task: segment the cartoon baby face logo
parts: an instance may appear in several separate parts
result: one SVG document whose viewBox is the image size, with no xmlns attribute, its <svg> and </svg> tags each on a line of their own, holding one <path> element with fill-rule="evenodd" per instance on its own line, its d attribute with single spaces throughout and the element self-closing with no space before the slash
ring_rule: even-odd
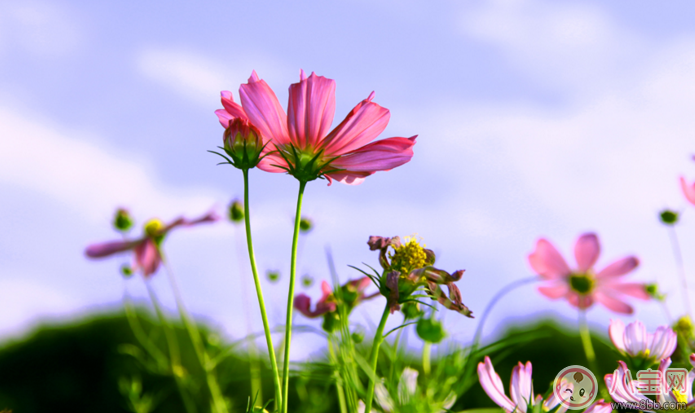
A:
<svg viewBox="0 0 695 413">
<path fill-rule="evenodd" d="M 582 410 L 588 407 L 596 398 L 598 388 L 597 381 L 593 373 L 585 367 L 577 365 L 572 365 L 560 371 L 556 377 L 553 386 L 554 395 L 559 399 L 562 405 L 568 409 L 575 410 Z"/>
</svg>

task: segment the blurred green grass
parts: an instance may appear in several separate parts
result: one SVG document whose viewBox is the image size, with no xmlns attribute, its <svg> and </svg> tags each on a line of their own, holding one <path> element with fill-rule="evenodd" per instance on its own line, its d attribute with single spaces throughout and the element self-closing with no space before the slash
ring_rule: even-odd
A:
<svg viewBox="0 0 695 413">
<path fill-rule="evenodd" d="M 119 379 L 141 378 L 144 393 L 154 394 L 159 401 L 154 412 L 184 412 L 172 375 L 146 368 L 136 357 L 124 353 L 123 349 L 137 350 L 137 344 L 124 313 L 96 314 L 78 322 L 43 326 L 22 340 L 9 342 L 0 347 L 0 410 L 7 408 L 15 413 L 54 412 L 128 412 L 128 402 L 119 389 Z M 562 368 L 574 364 L 587 365 L 578 334 L 567 329 L 555 320 L 541 319 L 526 324 L 510 326 L 502 332 L 500 342 L 514 343 L 494 348 L 489 354 L 497 371 L 507 387 L 512 368 L 518 362 L 532 361 L 534 387 L 537 394 L 544 394 L 550 387 L 555 376 Z M 325 360 L 303 366 L 300 376 L 291 377 L 290 410 L 294 412 L 339 412 L 330 368 Z M 214 353 L 229 352 L 217 368 L 219 380 L 224 394 L 230 401 L 234 412 L 243 412 L 251 392 L 250 377 L 250 357 L 240 348 L 219 341 L 215 332 L 201 326 L 207 348 Z M 193 388 L 199 389 L 198 411 L 210 411 L 205 401 L 204 383 L 186 332 L 173 321 L 182 347 L 183 364 L 190 375 Z M 618 355 L 603 335 L 593 334 L 593 340 L 601 371 L 596 375 L 599 380 L 617 366 Z M 475 381 L 459 398 L 452 411 L 495 406 Z M 260 361 L 264 397 L 271 397 L 273 393 L 270 371 L 262 357 Z M 141 309 L 138 313 L 145 330 L 153 331 L 152 317 Z M 419 355 L 413 353 L 401 357 L 405 363 L 420 370 Z M 166 352 L 164 338 L 155 334 L 151 337 Z M 358 350 L 366 353 L 370 347 L 367 342 Z M 389 367 L 387 362 L 380 369 Z"/>
</svg>

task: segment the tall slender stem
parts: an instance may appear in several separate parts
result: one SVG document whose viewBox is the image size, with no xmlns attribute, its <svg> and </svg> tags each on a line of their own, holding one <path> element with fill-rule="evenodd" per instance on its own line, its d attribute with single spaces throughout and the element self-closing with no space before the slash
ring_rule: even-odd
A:
<svg viewBox="0 0 695 413">
<path fill-rule="evenodd" d="M 580 308 L 579 313 L 579 330 L 582 343 L 589 367 L 592 372 L 600 377 L 601 372 L 598 366 L 594 349 L 591 341 L 591 337 L 586 318 L 586 310 Z M 602 385 L 602 381 L 598 380 L 599 391 L 602 397 L 607 398 L 609 397 L 606 388 Z"/>
<path fill-rule="evenodd" d="M 243 169 L 244 185 L 244 214 L 247 244 L 250 263 L 253 275 L 266 340 L 272 371 L 273 369 L 273 378 L 275 390 L 275 410 L 280 412 L 283 405 L 283 400 L 281 390 L 279 370 L 277 362 L 265 305 L 260 280 L 257 269 L 252 239 L 250 219 L 249 196 L 249 186 L 248 169 Z"/>
<path fill-rule="evenodd" d="M 206 380 L 210 391 L 215 412 L 220 413 L 225 413 L 228 411 L 227 406 L 212 368 L 209 364 L 207 353 L 204 347 L 198 328 L 186 309 L 178 286 L 172 270 L 168 263 L 161 248 L 158 249 L 172 290 L 174 295 L 178 310 L 182 321 L 192 342 L 195 354 L 206 376 Z"/>
<path fill-rule="evenodd" d="M 288 296 L 286 321 L 285 328 L 285 344 L 283 366 L 283 413 L 287 413 L 288 409 L 289 377 L 289 359 L 292 328 L 292 318 L 294 294 L 294 290 L 296 271 L 297 249 L 299 230 L 300 226 L 302 202 L 304 192 L 306 185 L 306 181 L 300 181 L 296 210 L 294 225 L 294 230 L 292 247 L 290 277 Z"/>
<path fill-rule="evenodd" d="M 335 371 L 336 379 L 336 391 L 338 398 L 340 410 L 341 413 L 347 413 L 347 409 L 343 385 L 342 385 L 340 376 L 339 371 L 341 367 L 338 361 L 333 348 L 334 332 L 330 332 L 328 337 L 328 344 L 329 354 L 331 359 L 331 363 L 334 364 L 337 370 Z"/>
<path fill-rule="evenodd" d="M 691 307 L 690 303 L 688 286 L 682 254 L 677 234 L 673 225 L 669 225 L 668 231 L 674 255 L 674 256 L 681 280 L 683 297 L 687 315 L 692 319 Z"/>
<path fill-rule="evenodd" d="M 164 330 L 168 348 L 170 364 L 173 375 L 186 410 L 189 413 L 196 413 L 197 410 L 189 395 L 185 390 L 182 378 L 184 374 L 184 370 L 180 362 L 180 352 L 177 340 L 172 327 L 169 323 L 162 311 L 155 293 L 148 281 L 144 281 L 156 313 Z"/>
<path fill-rule="evenodd" d="M 431 349 L 432 343 L 425 341 L 423 345 L 422 363 L 423 369 L 425 376 L 429 376 L 431 369 L 430 357 L 431 353 Z"/>
<path fill-rule="evenodd" d="M 380 346 L 383 341 L 383 332 L 388 317 L 390 313 L 388 302 L 383 313 L 375 335 L 370 356 L 370 365 L 374 378 L 376 378 L 376 373 L 379 351 Z M 367 393 L 367 399 L 365 405 L 365 412 L 371 412 L 371 408 L 376 384 L 376 380 L 371 377 L 369 379 L 369 385 Z"/>
</svg>

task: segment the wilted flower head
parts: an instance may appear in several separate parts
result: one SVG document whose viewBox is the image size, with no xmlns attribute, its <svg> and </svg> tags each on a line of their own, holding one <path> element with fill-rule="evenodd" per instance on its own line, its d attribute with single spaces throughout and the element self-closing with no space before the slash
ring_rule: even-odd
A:
<svg viewBox="0 0 695 413">
<path fill-rule="evenodd" d="M 600 245 L 597 236 L 592 233 L 586 233 L 579 237 L 575 245 L 574 251 L 577 264 L 577 269 L 570 269 L 565 260 L 550 242 L 542 238 L 537 241 L 535 251 L 529 255 L 528 259 L 531 266 L 540 276 L 549 281 L 547 285 L 539 287 L 539 292 L 547 297 L 552 299 L 565 298 L 572 305 L 580 309 L 589 308 L 596 300 L 609 309 L 618 313 L 630 314 L 634 311 L 631 306 L 622 300 L 621 296 L 629 296 L 646 300 L 650 298 L 643 283 L 624 283 L 620 278 L 635 269 L 639 263 L 638 259 L 633 256 L 626 257 L 612 263 L 600 271 L 595 272 L 593 267 L 599 257 Z"/>
<path fill-rule="evenodd" d="M 542 401 L 542 395 L 534 396 L 532 376 L 532 366 L 530 362 L 523 364 L 520 362 L 513 368 L 510 385 L 511 400 L 505 393 L 502 381 L 497 373 L 496 373 L 489 357 L 485 356 L 484 361 L 479 363 L 477 368 L 480 383 L 486 393 L 494 402 L 508 413 L 514 412 L 519 413 L 525 413 L 531 411 L 534 406 Z M 551 410 L 560 404 L 561 400 L 556 397 L 551 397 L 542 404 L 545 411 Z M 561 413 L 567 410 L 566 406 L 562 405 L 558 408 L 557 413 Z"/>
<path fill-rule="evenodd" d="M 377 296 L 378 292 L 367 296 L 364 291 L 371 284 L 369 277 L 364 277 L 356 280 L 352 280 L 341 286 L 337 293 L 333 291 L 328 283 L 324 280 L 321 285 L 322 295 L 317 302 L 314 310 L 311 309 L 311 298 L 302 293 L 296 296 L 294 302 L 294 307 L 306 317 L 313 318 L 324 316 L 323 328 L 329 332 L 334 330 L 341 316 L 337 312 L 339 304 L 344 304 L 347 316 L 361 301 Z"/>
<path fill-rule="evenodd" d="M 642 322 L 638 321 L 633 322 L 625 326 L 621 320 L 611 320 L 609 330 L 609 335 L 612 342 L 621 353 L 645 361 L 647 366 L 670 357 L 676 348 L 677 340 L 677 335 L 672 329 L 666 326 L 659 326 L 654 333 L 647 333 L 646 328 Z"/>
<path fill-rule="evenodd" d="M 258 164 L 259 168 L 269 172 L 288 172 L 301 181 L 307 182 L 324 176 L 330 181 L 334 179 L 347 184 L 359 184 L 368 176 L 378 171 L 386 171 L 408 162 L 413 156 L 412 148 L 415 143 L 415 136 L 408 138 L 396 137 L 372 142 L 386 127 L 390 116 L 389 111 L 372 102 L 374 93 L 358 104 L 338 126 L 331 130 L 335 109 L 335 81 L 312 73 L 308 78 L 302 70 L 299 82 L 291 85 L 289 92 L 288 113 L 283 110 L 275 94 L 265 81 L 261 80 L 254 71 L 246 84 L 240 86 L 241 106 L 235 103 L 230 92 L 222 92 L 222 102 L 225 109 L 216 111 L 222 125 L 227 128 L 230 121 L 236 118 L 246 119 L 258 128 L 265 143 L 272 141 L 264 153 L 269 155 Z"/>
<path fill-rule="evenodd" d="M 384 272 L 377 281 L 381 292 L 388 300 L 392 312 L 399 309 L 401 304 L 414 300 L 411 295 L 421 287 L 424 287 L 425 292 L 431 297 L 448 309 L 456 311 L 473 319 L 472 312 L 462 303 L 460 291 L 454 282 L 460 280 L 465 270 L 459 270 L 451 274 L 445 271 L 434 267 L 435 255 L 433 251 L 422 246 L 413 238 L 407 238 L 403 244 L 398 236 L 392 238 L 375 236 L 371 236 L 368 241 L 370 250 L 380 250 L 379 260 Z M 449 292 L 449 297 L 441 290 L 441 285 L 446 285 Z"/>
<path fill-rule="evenodd" d="M 143 236 L 134 240 L 124 240 L 93 244 L 87 247 L 85 251 L 85 255 L 90 258 L 102 258 L 122 252 L 131 250 L 135 253 L 132 271 L 142 271 L 143 277 L 148 277 L 156 272 L 161 262 L 161 256 L 159 247 L 165 236 L 173 229 L 180 226 L 191 226 L 203 223 L 217 221 L 219 218 L 215 212 L 209 212 L 201 217 L 193 220 L 189 220 L 183 217 L 178 218 L 169 224 L 165 225 L 158 219 L 153 219 L 147 222 L 144 226 Z"/>
</svg>

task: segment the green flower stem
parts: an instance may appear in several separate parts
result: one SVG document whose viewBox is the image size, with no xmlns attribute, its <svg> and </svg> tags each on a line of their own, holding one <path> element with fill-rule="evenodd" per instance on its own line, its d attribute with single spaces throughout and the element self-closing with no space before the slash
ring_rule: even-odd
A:
<svg viewBox="0 0 695 413">
<path fill-rule="evenodd" d="M 183 378 L 185 371 L 181 365 L 180 360 L 180 351 L 176 337 L 172 327 L 164 315 L 155 293 L 148 281 L 144 280 L 151 300 L 164 331 L 169 351 L 170 367 L 186 410 L 189 413 L 196 413 L 197 410 L 192 400 L 184 388 Z"/>
<path fill-rule="evenodd" d="M 686 274 L 681 250 L 675 227 L 671 225 L 668 229 L 674 256 L 681 280 L 684 305 L 686 309 L 686 313 L 690 318 L 692 320 L 691 306 L 689 297 L 689 293 Z"/>
<path fill-rule="evenodd" d="M 383 332 L 388 317 L 390 313 L 388 302 L 383 313 L 375 335 L 370 356 L 370 364 L 374 377 L 376 377 L 376 373 L 379 351 L 380 346 L 383 341 Z M 369 381 L 369 385 L 367 393 L 367 399 L 365 405 L 365 412 L 371 412 L 371 409 L 376 383 L 377 382 L 370 377 Z"/>
<path fill-rule="evenodd" d="M 133 308 L 128 297 L 124 297 L 124 306 L 127 319 L 134 336 L 141 346 L 156 360 L 159 366 L 167 366 L 169 362 L 166 357 L 149 338 L 143 329 L 139 321 L 137 314 Z"/>
<path fill-rule="evenodd" d="M 289 377 L 289 359 L 292 328 L 292 321 L 294 294 L 294 290 L 296 271 L 297 249 L 301 216 L 301 212 L 303 196 L 307 181 L 300 181 L 295 217 L 291 259 L 291 264 L 288 297 L 286 322 L 285 327 L 285 344 L 283 366 L 283 413 L 287 413 L 288 409 Z"/>
<path fill-rule="evenodd" d="M 429 376 L 431 369 L 430 357 L 431 353 L 431 349 L 432 343 L 425 341 L 423 347 L 422 361 L 423 371 L 426 376 Z"/>
<path fill-rule="evenodd" d="M 272 370 L 275 390 L 275 410 L 280 411 L 283 404 L 280 381 L 280 376 L 267 315 L 260 280 L 257 269 L 253 245 L 250 220 L 249 197 L 249 186 L 248 169 L 243 169 L 244 185 L 244 216 L 249 259 L 253 275 L 262 321 Z"/>
<path fill-rule="evenodd" d="M 600 375 L 601 372 L 598 366 L 594 349 L 591 341 L 591 337 L 586 318 L 586 310 L 580 309 L 579 312 L 579 330 L 582 343 L 587 360 L 591 371 L 596 375 Z M 598 383 L 600 395 L 605 399 L 609 399 L 609 395 L 602 381 L 600 379 Z"/>
<path fill-rule="evenodd" d="M 341 383 L 339 371 L 340 367 L 334 352 L 333 345 L 334 335 L 331 331 L 328 338 L 328 345 L 329 353 L 332 363 L 336 363 L 335 364 L 337 368 L 335 372 L 336 378 L 336 390 L 338 398 L 341 413 L 347 413 L 347 409 L 344 391 L 343 387 Z"/>
<path fill-rule="evenodd" d="M 181 319 L 193 344 L 194 351 L 201 366 L 206 375 L 206 379 L 212 399 L 214 412 L 219 413 L 225 413 L 228 411 L 227 406 L 216 378 L 208 360 L 208 356 L 203 344 L 200 333 L 195 323 L 190 316 L 186 309 L 172 270 L 168 264 L 168 260 L 165 257 L 161 248 L 158 249 L 170 283 Z"/>
</svg>

